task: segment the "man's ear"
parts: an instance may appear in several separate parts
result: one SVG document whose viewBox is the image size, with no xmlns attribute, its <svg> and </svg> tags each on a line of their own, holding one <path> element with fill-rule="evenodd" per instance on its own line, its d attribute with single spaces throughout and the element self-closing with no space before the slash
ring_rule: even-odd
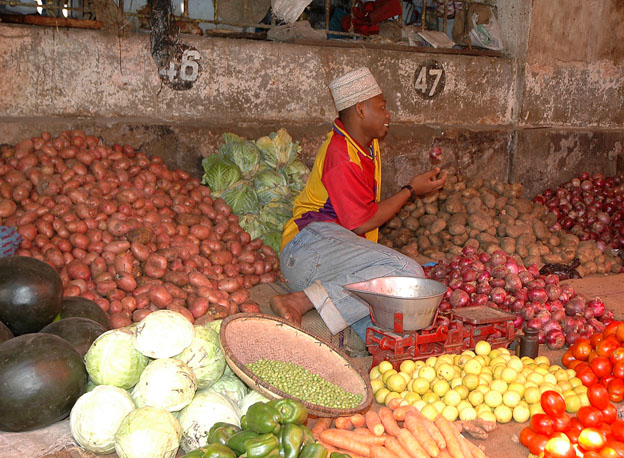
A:
<svg viewBox="0 0 624 458">
<path fill-rule="evenodd" d="M 357 102 L 355 106 L 355 111 L 357 115 L 359 118 L 363 118 L 364 116 L 364 108 L 362 103 L 361 102 Z"/>
</svg>

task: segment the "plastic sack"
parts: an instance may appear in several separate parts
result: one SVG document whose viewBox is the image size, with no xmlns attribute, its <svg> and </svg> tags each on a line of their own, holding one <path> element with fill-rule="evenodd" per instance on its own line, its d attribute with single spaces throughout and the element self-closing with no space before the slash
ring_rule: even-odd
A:
<svg viewBox="0 0 624 458">
<path fill-rule="evenodd" d="M 497 51 L 503 50 L 502 31 L 499 24 L 494 14 L 490 14 L 489 22 L 484 24 L 479 24 L 479 14 L 475 12 L 471 15 L 472 28 L 469 32 L 470 39 L 473 46 L 481 47 Z"/>
<path fill-rule="evenodd" d="M 313 0 L 271 0 L 271 6 L 273 15 L 278 19 L 283 21 L 286 23 L 292 23 L 296 21 L 305 9 Z"/>
<path fill-rule="evenodd" d="M 18 248 L 23 239 L 23 238 L 17 231 L 14 227 L 0 226 L 0 258 L 5 257 L 12 256 Z"/>
</svg>

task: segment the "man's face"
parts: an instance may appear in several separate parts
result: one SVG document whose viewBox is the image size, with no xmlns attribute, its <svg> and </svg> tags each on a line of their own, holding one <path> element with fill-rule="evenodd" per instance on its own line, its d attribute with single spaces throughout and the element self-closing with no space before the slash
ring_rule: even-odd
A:
<svg viewBox="0 0 624 458">
<path fill-rule="evenodd" d="M 384 96 L 381 94 L 360 103 L 363 115 L 362 120 L 362 125 L 368 134 L 379 140 L 383 140 L 388 133 L 391 115 L 389 111 L 386 108 L 386 101 Z"/>
</svg>

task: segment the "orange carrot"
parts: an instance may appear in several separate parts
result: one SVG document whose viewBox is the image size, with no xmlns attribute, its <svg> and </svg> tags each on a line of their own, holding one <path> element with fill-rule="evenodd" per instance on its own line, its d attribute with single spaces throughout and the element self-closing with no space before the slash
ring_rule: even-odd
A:
<svg viewBox="0 0 624 458">
<path fill-rule="evenodd" d="M 471 458 L 473 457 L 472 453 L 468 444 L 469 441 L 459 433 L 459 431 L 455 428 L 453 428 L 453 432 L 455 435 L 457 439 L 461 449 L 462 455 L 466 458 Z M 451 422 L 448 423 L 452 426 L 454 424 Z"/>
<path fill-rule="evenodd" d="M 367 445 L 357 440 L 353 439 L 354 434 L 347 435 L 348 431 L 333 429 L 327 429 L 320 434 L 320 440 L 334 447 L 340 448 L 366 457 L 370 457 L 370 447 Z"/>
<path fill-rule="evenodd" d="M 397 408 L 393 411 L 393 415 L 396 421 L 404 421 L 406 416 L 410 411 L 417 410 L 416 408 L 410 405 L 402 405 Z"/>
<path fill-rule="evenodd" d="M 320 417 L 315 424 L 311 429 L 311 431 L 314 437 L 318 440 L 319 437 L 322 432 L 330 427 L 332 422 L 332 418 L 330 417 Z"/>
<path fill-rule="evenodd" d="M 353 432 L 360 434 L 368 434 L 366 435 L 372 434 L 370 430 L 369 429 L 365 427 L 360 427 L 362 428 L 355 428 L 354 427 Z"/>
<path fill-rule="evenodd" d="M 335 426 L 336 428 L 341 429 L 345 429 L 349 430 L 353 429 L 353 425 L 351 421 L 350 417 L 338 417 L 334 419 Z"/>
<path fill-rule="evenodd" d="M 399 458 L 411 458 L 408 452 L 402 446 L 397 438 L 390 435 L 386 440 L 385 445 L 386 448 L 394 453 Z"/>
<path fill-rule="evenodd" d="M 401 428 L 399 426 L 396 420 L 394 419 L 392 410 L 388 407 L 381 407 L 378 412 L 380 419 L 385 431 L 392 436 L 398 436 Z"/>
<path fill-rule="evenodd" d="M 324 446 L 327 450 L 328 452 L 327 456 L 329 457 L 330 454 L 334 452 L 342 454 L 347 454 L 351 456 L 351 458 L 366 458 L 362 456 L 346 450 L 334 447 L 322 441 L 319 441 L 320 444 Z"/>
<path fill-rule="evenodd" d="M 442 450 L 438 456 L 437 458 L 452 458 L 450 454 L 449 454 L 447 450 Z"/>
<path fill-rule="evenodd" d="M 394 397 L 396 398 L 392 398 L 387 404 L 387 407 L 393 410 L 401 406 L 409 405 L 407 401 L 401 397 Z"/>
<path fill-rule="evenodd" d="M 458 434 L 455 428 L 444 416 L 439 415 L 435 418 L 434 423 L 444 438 L 446 443 L 446 447 L 448 451 L 452 458 L 465 458 L 458 440 Z M 473 455 L 469 455 L 470 458 Z"/>
<path fill-rule="evenodd" d="M 364 427 L 366 424 L 365 419 L 363 415 L 358 413 L 351 416 L 351 422 L 355 428 Z"/>
<path fill-rule="evenodd" d="M 429 458 L 429 456 L 419 443 L 409 431 L 408 429 L 402 428 L 398 436 L 398 440 L 401 445 L 409 454 L 413 458 Z"/>
<path fill-rule="evenodd" d="M 421 413 L 418 409 L 414 409 L 414 411 L 409 412 L 406 418 L 404 426 L 409 429 L 409 425 L 415 420 L 409 420 L 408 417 L 413 417 L 422 424 L 422 425 L 433 439 L 440 450 L 446 449 L 446 443 L 443 436 L 438 429 L 435 424 Z"/>
<path fill-rule="evenodd" d="M 373 446 L 371 449 L 371 457 L 374 458 L 399 458 L 394 453 L 385 447 L 383 446 Z"/>
<path fill-rule="evenodd" d="M 465 440 L 474 458 L 487 458 L 487 457 L 483 450 L 466 438 Z"/>
<path fill-rule="evenodd" d="M 365 444 L 370 446 L 375 445 L 384 445 L 386 439 L 389 435 L 384 434 L 381 436 L 377 436 L 367 430 L 364 432 L 357 432 L 349 430 L 334 430 L 339 432 L 342 435 L 349 438 Z"/>
<path fill-rule="evenodd" d="M 432 437 L 424 426 L 423 422 L 419 420 L 413 415 L 408 415 L 405 421 L 404 425 L 414 436 L 430 456 L 437 457 L 440 452 L 440 450 L 436 442 Z"/>
<path fill-rule="evenodd" d="M 365 415 L 365 420 L 367 428 L 375 435 L 380 436 L 384 433 L 385 429 L 377 412 L 372 410 L 368 410 Z"/>
</svg>

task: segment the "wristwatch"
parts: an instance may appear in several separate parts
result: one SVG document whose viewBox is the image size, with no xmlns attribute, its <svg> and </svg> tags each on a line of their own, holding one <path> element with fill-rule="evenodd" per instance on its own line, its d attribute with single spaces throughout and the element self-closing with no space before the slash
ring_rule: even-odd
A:
<svg viewBox="0 0 624 458">
<path fill-rule="evenodd" d="M 417 195 L 411 185 L 408 184 L 401 187 L 403 188 L 400 189 L 405 189 L 409 190 L 411 195 L 410 198 L 410 199 L 414 199 L 418 196 Z"/>
</svg>

